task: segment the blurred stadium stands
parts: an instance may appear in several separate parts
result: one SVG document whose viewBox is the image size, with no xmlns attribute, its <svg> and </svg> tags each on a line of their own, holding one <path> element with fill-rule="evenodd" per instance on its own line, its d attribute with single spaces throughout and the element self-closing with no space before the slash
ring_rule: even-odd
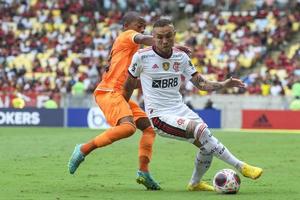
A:
<svg viewBox="0 0 300 200">
<path fill-rule="evenodd" d="M 176 38 L 178 43 L 190 46 L 193 50 L 192 61 L 197 67 L 198 71 L 213 80 L 223 80 L 229 77 L 241 77 L 247 84 L 247 90 L 229 90 L 217 92 L 224 94 L 259 95 L 269 96 L 291 95 L 293 84 L 300 82 L 300 1 L 274 0 L 220 0 L 183 0 L 171 1 L 145 0 L 141 1 L 133 0 L 50 0 L 1 0 L 0 6 L 0 92 L 2 96 L 9 95 L 13 97 L 21 94 L 31 97 L 40 94 L 53 95 L 58 102 L 61 95 L 76 93 L 92 93 L 102 74 L 105 70 L 107 55 L 114 40 L 121 30 L 120 20 L 124 12 L 130 10 L 136 10 L 144 16 L 148 24 L 146 31 L 151 33 L 151 22 L 162 16 L 171 16 L 178 28 Z M 182 87 L 183 94 L 189 95 L 193 94 L 204 95 L 208 93 L 196 89 L 187 84 Z M 30 103 L 26 105 L 34 107 L 35 103 Z"/>
</svg>

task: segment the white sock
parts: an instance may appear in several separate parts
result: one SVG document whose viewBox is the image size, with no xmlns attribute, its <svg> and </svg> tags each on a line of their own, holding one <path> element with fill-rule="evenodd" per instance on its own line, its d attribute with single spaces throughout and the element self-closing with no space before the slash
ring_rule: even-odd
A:
<svg viewBox="0 0 300 200">
<path fill-rule="evenodd" d="M 227 148 L 212 135 L 208 128 L 206 128 L 201 135 L 200 139 L 199 137 L 199 142 L 200 142 L 202 146 L 201 146 L 200 150 L 204 150 L 208 152 L 210 152 L 215 156 L 232 166 L 236 168 L 239 172 L 241 168 L 241 167 L 244 163 L 235 157 Z"/>
<path fill-rule="evenodd" d="M 199 183 L 203 176 L 209 168 L 211 164 L 213 158 L 213 154 L 208 152 L 199 150 L 196 156 L 195 161 L 195 165 L 194 169 L 190 182 L 190 184 L 195 185 Z"/>
</svg>

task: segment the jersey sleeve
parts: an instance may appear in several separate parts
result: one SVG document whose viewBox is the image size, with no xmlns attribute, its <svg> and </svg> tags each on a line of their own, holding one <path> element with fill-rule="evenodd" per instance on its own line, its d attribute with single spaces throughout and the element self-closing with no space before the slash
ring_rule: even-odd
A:
<svg viewBox="0 0 300 200">
<path fill-rule="evenodd" d="M 140 76 L 141 71 L 142 67 L 139 54 L 140 53 L 136 52 L 133 57 L 130 65 L 128 69 L 129 74 L 134 77 L 137 78 Z"/>
<path fill-rule="evenodd" d="M 186 79 L 190 80 L 191 79 L 193 75 L 197 73 L 197 71 L 191 61 L 187 54 L 184 54 L 184 58 L 182 59 L 184 59 L 183 64 L 184 62 L 184 68 L 183 75 L 184 75 Z"/>
<path fill-rule="evenodd" d="M 138 44 L 134 42 L 134 37 L 139 34 L 141 34 L 133 30 L 129 30 L 125 32 L 123 40 L 125 42 L 129 45 L 131 46 L 135 46 Z"/>
</svg>

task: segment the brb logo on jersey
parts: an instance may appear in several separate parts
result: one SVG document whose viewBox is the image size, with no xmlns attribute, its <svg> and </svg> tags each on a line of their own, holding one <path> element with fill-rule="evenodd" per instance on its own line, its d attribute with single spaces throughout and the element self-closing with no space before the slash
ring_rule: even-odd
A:
<svg viewBox="0 0 300 200">
<path fill-rule="evenodd" d="M 153 80 L 152 84 L 152 88 L 163 88 L 176 87 L 178 84 L 178 77 L 174 77 L 174 78 L 165 79 L 157 80 Z"/>
</svg>

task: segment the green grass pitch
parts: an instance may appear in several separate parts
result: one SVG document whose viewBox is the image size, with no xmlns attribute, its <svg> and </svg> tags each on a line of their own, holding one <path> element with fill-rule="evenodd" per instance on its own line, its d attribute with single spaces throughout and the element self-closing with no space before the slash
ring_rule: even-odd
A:
<svg viewBox="0 0 300 200">
<path fill-rule="evenodd" d="M 266 200 L 285 199 L 292 200 L 300 199 L 300 162 L 299 158 L 300 146 L 300 134 L 296 133 L 280 131 L 228 131 L 214 130 L 214 135 L 218 138 L 240 159 L 263 168 L 265 172 L 260 179 L 254 181 L 241 176 L 242 181 L 240 192 L 235 195 L 221 195 L 214 192 L 189 192 L 185 190 L 192 172 L 196 148 L 189 143 L 163 138 L 157 135 L 151 167 L 152 175 L 158 180 L 163 188 L 163 191 L 147 191 L 135 182 L 135 174 L 138 166 L 137 153 L 139 137 L 139 131 L 132 137 L 118 142 L 106 148 L 98 149 L 88 156 L 74 175 L 70 175 L 67 170 L 67 163 L 76 143 L 82 143 L 97 135 L 101 131 L 85 129 L 39 128 L 6 128 L 0 127 L 0 200 L 26 199 L 43 200 L 49 199 L 58 200 L 70 199 L 129 200 L 164 200 L 203 199 L 207 200 L 214 199 L 237 199 L 241 200 L 260 199 Z M 210 182 L 217 170 L 231 167 L 215 158 L 211 167 L 203 179 Z"/>
</svg>

